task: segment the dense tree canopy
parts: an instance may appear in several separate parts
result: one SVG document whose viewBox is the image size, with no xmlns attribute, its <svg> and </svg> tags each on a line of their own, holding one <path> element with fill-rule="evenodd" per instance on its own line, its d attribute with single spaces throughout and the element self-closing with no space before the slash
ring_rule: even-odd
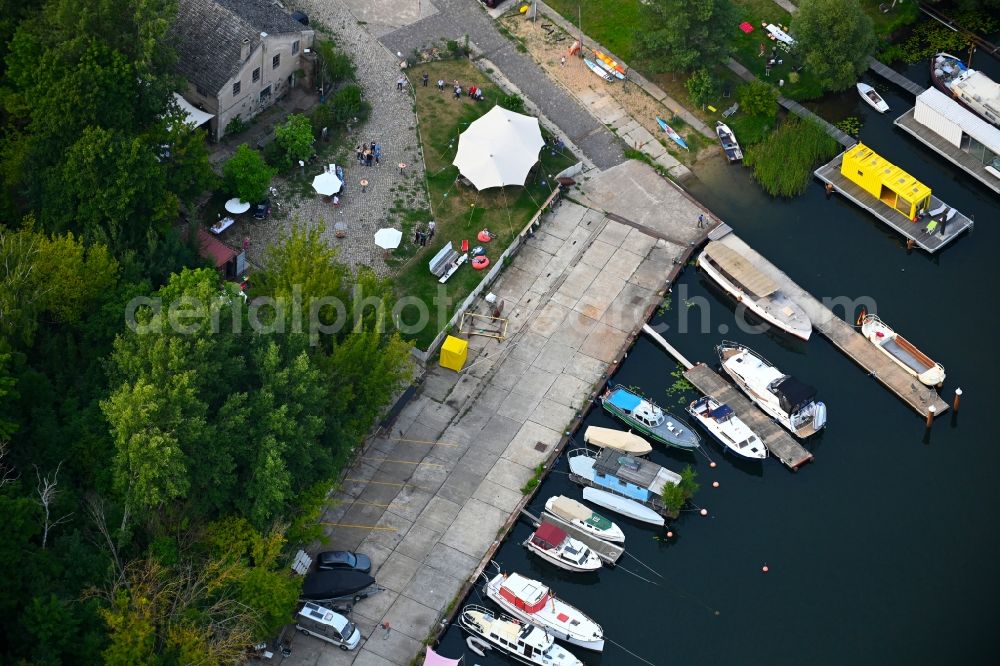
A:
<svg viewBox="0 0 1000 666">
<path fill-rule="evenodd" d="M 636 35 L 636 41 L 641 54 L 659 71 L 677 71 L 686 72 L 701 68 L 710 68 L 719 63 L 728 55 L 728 46 L 735 23 L 735 14 L 730 0 L 651 0 L 643 5 L 643 27 Z"/>
<path fill-rule="evenodd" d="M 804 64 L 827 91 L 840 91 L 855 85 L 859 77 L 868 67 L 868 58 L 875 50 L 877 41 L 872 20 L 864 11 L 857 0 L 803 0 L 799 4 L 799 11 L 793 16 L 791 29 L 796 42 L 795 48 L 800 50 L 804 57 Z"/>
</svg>

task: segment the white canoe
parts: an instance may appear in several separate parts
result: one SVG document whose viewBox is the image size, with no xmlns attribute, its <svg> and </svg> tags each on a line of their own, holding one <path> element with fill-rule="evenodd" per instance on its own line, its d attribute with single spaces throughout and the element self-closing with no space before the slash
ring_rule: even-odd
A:
<svg viewBox="0 0 1000 666">
<path fill-rule="evenodd" d="M 639 521 L 661 526 L 665 523 L 664 517 L 653 510 L 633 500 L 591 487 L 584 487 L 582 496 L 585 500 Z"/>
<path fill-rule="evenodd" d="M 889 106 L 873 87 L 860 81 L 856 86 L 858 91 L 864 101 L 881 113 L 889 112 Z"/>
<path fill-rule="evenodd" d="M 592 426 L 588 426 L 584 434 L 585 443 L 601 448 L 614 448 L 637 456 L 648 455 L 652 450 L 652 446 L 642 437 L 633 433 L 614 429 Z"/>
<path fill-rule="evenodd" d="M 545 511 L 602 540 L 618 543 L 624 542 L 624 535 L 621 529 L 612 521 L 579 502 L 565 496 L 559 495 L 550 497 L 545 504 Z"/>
</svg>

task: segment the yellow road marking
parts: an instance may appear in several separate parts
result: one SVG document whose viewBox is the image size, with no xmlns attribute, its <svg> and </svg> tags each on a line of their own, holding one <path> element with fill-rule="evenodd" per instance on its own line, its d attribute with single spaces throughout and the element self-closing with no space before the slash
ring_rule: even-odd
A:
<svg viewBox="0 0 1000 666">
<path fill-rule="evenodd" d="M 367 529 L 385 531 L 397 531 L 397 528 L 389 526 L 365 525 L 347 524 L 339 523 L 323 522 L 320 524 L 329 526 L 347 528 Z"/>
<path fill-rule="evenodd" d="M 364 458 L 363 462 L 385 462 L 402 464 L 423 465 L 438 467 L 443 467 L 444 465 L 435 463 L 431 463 L 423 461 L 411 461 L 383 458 Z"/>
<path fill-rule="evenodd" d="M 432 493 L 435 492 L 413 484 L 391 482 L 387 482 L 371 480 L 366 480 L 351 478 L 345 478 L 344 482 L 354 482 L 379 485 L 386 485 L 400 487 L 410 487 Z"/>
<path fill-rule="evenodd" d="M 387 438 L 388 441 L 422 444 L 427 444 L 440 446 L 459 447 L 460 445 L 456 443 L 451 443 L 438 441 L 420 440 L 397 438 Z"/>
</svg>

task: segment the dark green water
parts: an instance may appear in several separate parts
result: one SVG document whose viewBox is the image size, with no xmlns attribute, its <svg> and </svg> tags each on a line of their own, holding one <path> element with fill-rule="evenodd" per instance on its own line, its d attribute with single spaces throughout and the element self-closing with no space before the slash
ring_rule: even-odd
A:
<svg viewBox="0 0 1000 666">
<path fill-rule="evenodd" d="M 714 348 L 724 324 L 729 337 L 751 346 L 783 370 L 817 386 L 830 411 L 827 430 L 807 443 L 816 461 L 794 474 L 772 459 L 761 466 L 736 464 L 709 441 L 705 449 L 719 465 L 711 470 L 705 459 L 657 449 L 651 459 L 674 469 L 693 461 L 703 486 L 694 501 L 711 512 L 707 519 L 689 512 L 674 524 L 675 538 L 665 544 L 660 530 L 610 515 L 626 530 L 628 551 L 661 574 L 658 578 L 626 555 L 619 567 L 591 576 L 566 573 L 529 556 L 520 545 L 530 530 L 521 522 L 497 554 L 503 569 L 539 578 L 604 625 L 606 636 L 656 664 L 996 664 L 1000 653 L 993 623 L 1000 617 L 1000 541 L 996 513 L 1000 506 L 1000 458 L 998 369 L 993 343 L 1000 329 L 996 277 L 1000 254 L 1000 198 L 890 124 L 913 100 L 889 86 L 882 93 L 893 109 L 883 118 L 849 94 L 830 103 L 865 118 L 861 139 L 932 187 L 941 198 L 976 218 L 976 229 L 936 256 L 906 252 L 899 237 L 862 211 L 837 197 L 827 200 L 818 182 L 793 201 L 775 201 L 762 194 L 743 169 L 718 164 L 703 171 L 691 192 L 736 230 L 746 241 L 816 296 L 873 297 L 880 315 L 945 366 L 949 377 L 941 394 L 949 401 L 957 385 L 965 391 L 959 416 L 940 417 L 927 438 L 922 419 L 817 334 L 807 345 L 770 335 L 736 333 L 732 303 L 708 286 L 694 267 L 685 269 L 675 287 L 672 310 L 661 320 L 671 326 L 665 336 L 690 359 L 715 363 Z M 667 408 L 680 406 L 665 394 L 674 362 L 641 336 L 614 381 L 637 385 Z M 462 632 L 452 626 L 438 651 L 483 666 L 513 662 L 493 654 L 481 659 L 466 649 Z M 687 308 L 680 295 L 685 288 L 688 300 L 708 299 L 709 332 L 675 333 L 681 312 L 696 321 L 699 307 Z M 551 494 L 579 497 L 579 490 L 559 471 L 545 481 L 531 507 L 536 513 Z M 601 656 L 570 647 L 586 664 L 626 665 L 643 663 L 610 644 Z M 584 425 L 616 426 L 598 407 L 589 414 Z M 1000 80 L 999 64 L 980 55 L 978 65 Z M 925 65 L 910 69 L 913 80 L 926 84 Z M 625 568 L 657 583 L 641 581 Z"/>
</svg>

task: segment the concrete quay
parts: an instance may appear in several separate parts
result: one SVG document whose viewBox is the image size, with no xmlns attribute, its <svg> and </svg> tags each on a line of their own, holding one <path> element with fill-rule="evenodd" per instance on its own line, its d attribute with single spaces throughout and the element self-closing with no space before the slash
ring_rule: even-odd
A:
<svg viewBox="0 0 1000 666">
<path fill-rule="evenodd" d="M 504 301 L 510 336 L 505 340 L 471 336 L 469 361 L 461 373 L 429 367 L 417 396 L 404 408 L 390 429 L 369 440 L 321 519 L 330 538 L 322 549 L 356 549 L 372 557 L 374 576 L 387 590 L 358 603 L 351 614 L 366 639 L 358 649 L 347 653 L 311 637 L 296 634 L 291 640 L 292 655 L 276 660 L 283 664 L 386 666 L 407 666 L 422 649 L 422 641 L 439 628 L 468 582 L 473 581 L 525 503 L 521 488 L 533 476 L 535 467 L 550 460 L 571 424 L 579 418 L 653 310 L 662 300 L 665 286 L 706 231 L 697 227 L 698 215 L 704 213 L 687 195 L 643 163 L 631 161 L 603 172 L 589 172 L 569 194 L 584 205 L 565 200 L 542 224 L 491 289 Z M 629 225 L 609 218 L 607 212 L 629 219 Z"/>
</svg>

